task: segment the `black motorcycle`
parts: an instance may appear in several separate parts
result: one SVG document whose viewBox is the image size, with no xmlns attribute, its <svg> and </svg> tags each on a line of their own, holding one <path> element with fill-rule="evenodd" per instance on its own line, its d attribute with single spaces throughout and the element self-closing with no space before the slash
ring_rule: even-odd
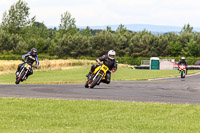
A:
<svg viewBox="0 0 200 133">
<path fill-rule="evenodd" d="M 21 80 L 22 81 L 23 81 L 27 79 L 27 75 L 31 70 L 32 66 L 23 60 L 22 60 L 24 63 L 21 67 L 18 75 L 16 75 L 16 82 L 14 83 L 19 84 Z"/>
</svg>

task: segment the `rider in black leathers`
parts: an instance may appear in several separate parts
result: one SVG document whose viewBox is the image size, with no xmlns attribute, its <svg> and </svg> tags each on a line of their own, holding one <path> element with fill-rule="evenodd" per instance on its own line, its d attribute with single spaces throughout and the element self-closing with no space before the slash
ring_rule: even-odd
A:
<svg viewBox="0 0 200 133">
<path fill-rule="evenodd" d="M 114 50 L 110 50 L 108 53 L 108 55 L 104 55 L 96 60 L 99 64 L 101 61 L 102 61 L 104 65 L 106 65 L 108 67 L 110 71 L 108 71 L 104 80 L 101 80 L 101 82 L 108 84 L 110 83 L 111 75 L 111 73 L 114 73 L 117 69 L 117 67 L 118 61 L 114 58 L 116 54 Z M 90 76 L 93 71 L 94 73 L 94 70 L 100 65 L 93 65 L 91 68 L 90 72 L 85 76 L 88 77 Z"/>
<path fill-rule="evenodd" d="M 24 62 L 26 62 L 30 65 L 32 66 L 34 62 L 36 62 L 36 65 L 33 67 L 37 68 L 39 64 L 39 62 L 37 54 L 37 49 L 33 48 L 32 47 L 31 51 L 26 54 L 22 55 L 22 59 L 26 61 Z M 20 66 L 22 66 L 26 63 L 22 63 L 21 65 L 20 63 L 16 72 L 16 76 L 18 77 L 20 68 L 22 67 Z M 28 78 L 29 75 L 33 74 L 33 71 L 31 66 L 30 72 L 28 73 L 26 78 Z"/>
<path fill-rule="evenodd" d="M 178 68 L 179 66 L 179 65 L 184 64 L 186 67 L 186 73 L 187 75 L 188 68 L 188 66 L 187 68 L 188 64 L 185 59 L 185 57 L 181 57 L 181 59 L 178 63 Z"/>
</svg>

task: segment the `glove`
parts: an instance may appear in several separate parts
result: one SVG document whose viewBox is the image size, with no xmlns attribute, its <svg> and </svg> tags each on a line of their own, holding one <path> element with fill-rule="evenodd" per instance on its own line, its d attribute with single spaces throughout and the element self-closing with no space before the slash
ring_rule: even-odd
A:
<svg viewBox="0 0 200 133">
<path fill-rule="evenodd" d="M 98 63 L 102 61 L 99 59 L 96 60 Z"/>
<path fill-rule="evenodd" d="M 111 74 L 112 73 L 116 72 L 114 70 L 110 70 Z"/>
</svg>

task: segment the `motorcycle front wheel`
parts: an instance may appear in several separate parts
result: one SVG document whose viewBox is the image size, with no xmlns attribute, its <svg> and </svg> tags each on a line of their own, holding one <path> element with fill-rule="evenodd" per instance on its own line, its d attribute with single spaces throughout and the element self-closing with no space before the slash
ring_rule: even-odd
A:
<svg viewBox="0 0 200 133">
<path fill-rule="evenodd" d="M 181 73 L 181 78 L 185 78 L 185 74 L 182 70 Z"/>
<path fill-rule="evenodd" d="M 98 75 L 94 81 L 92 83 L 90 87 L 90 88 L 94 88 L 97 84 L 100 79 L 101 81 L 102 76 L 100 75 Z"/>
<path fill-rule="evenodd" d="M 15 83 L 18 84 L 19 84 L 22 79 L 22 78 L 24 75 L 24 71 L 20 73 L 22 74 L 17 78 Z"/>
</svg>

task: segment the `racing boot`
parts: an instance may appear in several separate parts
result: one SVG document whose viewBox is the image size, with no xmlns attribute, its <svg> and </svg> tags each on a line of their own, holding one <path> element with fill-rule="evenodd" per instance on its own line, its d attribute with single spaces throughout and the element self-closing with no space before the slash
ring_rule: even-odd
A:
<svg viewBox="0 0 200 133">
<path fill-rule="evenodd" d="M 19 75 L 19 72 L 17 70 L 15 74 L 16 76 L 17 79 Z"/>
<path fill-rule="evenodd" d="M 91 71 L 85 76 L 89 79 L 92 73 Z"/>
</svg>

